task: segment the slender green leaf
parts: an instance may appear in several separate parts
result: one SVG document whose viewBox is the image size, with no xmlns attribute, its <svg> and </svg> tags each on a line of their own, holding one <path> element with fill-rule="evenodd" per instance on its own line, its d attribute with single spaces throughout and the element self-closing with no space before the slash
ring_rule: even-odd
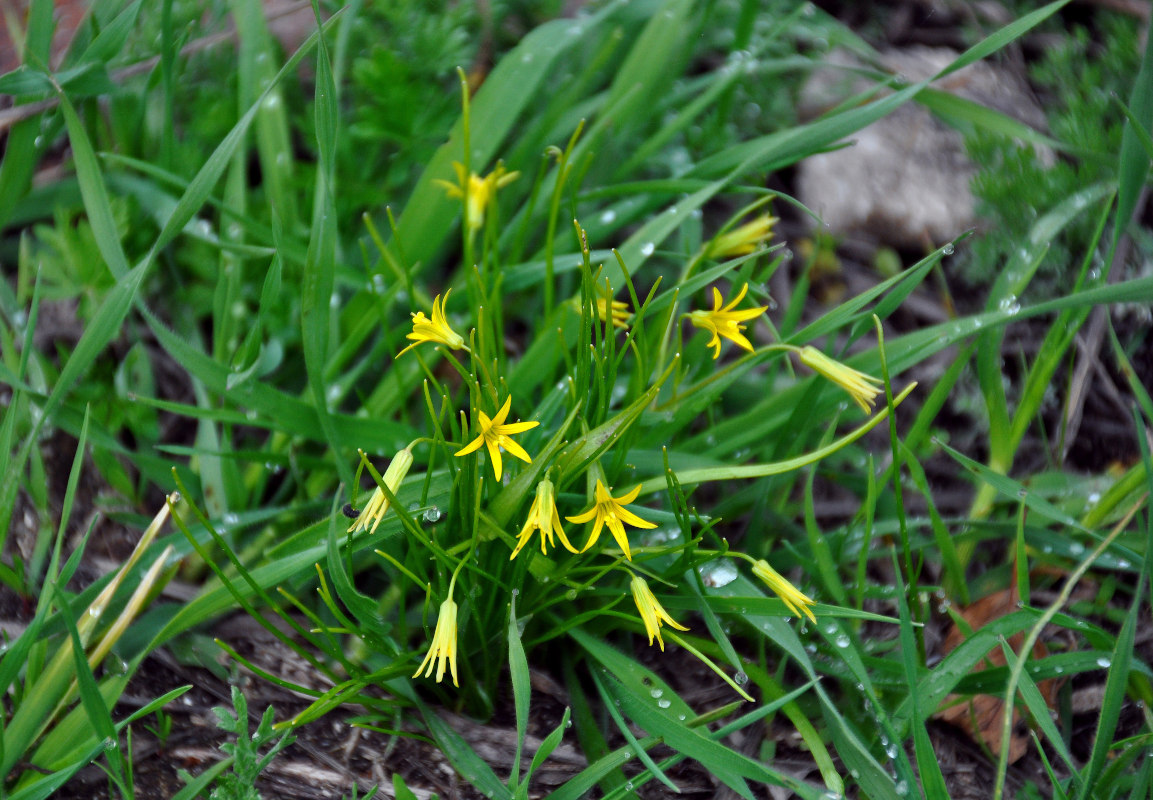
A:
<svg viewBox="0 0 1153 800">
<path fill-rule="evenodd" d="M 528 725 L 531 688 L 528 660 L 521 640 L 519 624 L 516 613 L 516 596 L 518 592 L 513 590 L 509 608 L 508 639 L 510 678 L 513 690 L 517 740 L 508 787 L 519 793 L 519 767 Z M 531 773 L 525 776 L 524 784 L 527 785 Z"/>
</svg>

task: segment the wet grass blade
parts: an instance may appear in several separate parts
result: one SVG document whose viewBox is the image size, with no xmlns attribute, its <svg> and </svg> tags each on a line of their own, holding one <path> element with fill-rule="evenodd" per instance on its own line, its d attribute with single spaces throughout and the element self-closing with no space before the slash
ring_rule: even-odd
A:
<svg viewBox="0 0 1153 800">
<path fill-rule="evenodd" d="M 311 232 L 301 295 L 301 321 L 304 362 L 316 414 L 325 440 L 332 449 L 336 467 L 343 483 L 349 487 L 354 483 L 348 460 L 342 454 L 344 442 L 339 436 L 329 408 L 329 388 L 325 377 L 330 356 L 330 334 L 338 240 L 334 199 L 334 157 L 338 119 L 336 90 L 323 31 L 318 39 L 317 60 L 317 79 L 315 91 L 315 125 L 319 158 L 316 170 L 316 187 Z M 314 12 L 320 22 L 320 9 L 314 0 Z"/>
<path fill-rule="evenodd" d="M 1145 550 L 1139 577 L 1129 611 L 1118 635 L 1110 662 L 1092 751 L 1087 765 L 1082 772 L 1082 785 L 1077 800 L 1084 800 L 1101 788 L 1107 791 L 1109 787 L 1098 787 L 1097 782 L 1109 753 L 1115 746 L 1114 738 L 1122 707 L 1127 697 L 1130 672 L 1134 664 L 1134 646 L 1137 626 L 1145 601 L 1145 590 L 1153 564 L 1153 517 L 1149 505 L 1150 494 L 1145 497 Z M 1153 493 L 1153 464 L 1148 441 L 1148 428 L 1142 425 L 1139 413 L 1134 409 L 1133 416 L 1138 432 L 1138 440 L 1150 492 Z"/>
<path fill-rule="evenodd" d="M 1112 264 L 1113 256 L 1128 225 L 1137 209 L 1137 204 L 1149 170 L 1150 157 L 1146 151 L 1144 141 L 1153 126 L 1153 43 L 1147 40 L 1140 68 L 1136 77 L 1128 106 L 1129 111 L 1128 122 L 1123 132 L 1118 167 L 1118 191 L 1117 212 L 1110 252 L 1106 264 Z"/>
<path fill-rule="evenodd" d="M 462 737 L 439 716 L 422 703 L 417 703 L 427 727 L 440 750 L 465 781 L 493 800 L 512 800 L 513 795 L 491 768 Z"/>
<path fill-rule="evenodd" d="M 510 602 L 509 611 L 508 636 L 510 679 L 513 688 L 517 741 L 508 784 L 509 788 L 519 796 L 522 787 L 519 778 L 520 761 L 527 732 L 531 691 L 529 668 L 527 658 L 521 638 L 516 612 L 516 596 L 518 591 L 514 589 Z M 523 782 L 525 792 L 532 771 Z"/>
</svg>

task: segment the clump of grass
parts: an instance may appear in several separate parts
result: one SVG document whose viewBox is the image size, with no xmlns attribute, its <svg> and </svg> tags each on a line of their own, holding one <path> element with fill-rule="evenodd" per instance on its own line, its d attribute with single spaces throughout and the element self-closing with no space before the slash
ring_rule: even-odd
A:
<svg viewBox="0 0 1153 800">
<path fill-rule="evenodd" d="M 490 797 L 527 798 L 534 773 L 573 734 L 590 763 L 550 796 L 627 795 L 653 780 L 674 789 L 689 758 L 743 797 L 763 782 L 803 796 L 948 796 L 926 724 L 950 695 L 1008 697 L 1001 723 L 1011 727 L 1017 700 L 1040 730 L 1033 749 L 1047 766 L 1045 790 L 1066 796 L 1131 790 L 1137 779 L 1105 761 L 1112 748 L 1131 762 L 1148 749 L 1147 730 L 1118 732 L 1122 706 L 1150 694 L 1133 642 L 1149 568 L 1145 500 L 1149 456 L 1078 518 L 1010 476 L 1015 454 L 1087 310 L 1098 304 L 1153 297 L 1149 278 L 1106 284 L 1090 275 L 1091 253 L 1130 220 L 1148 165 L 1145 137 L 1126 129 L 1117 183 L 1065 196 L 1028 230 L 981 313 L 901 334 L 892 316 L 954 243 L 813 319 L 805 317 L 803 291 L 777 310 L 765 286 L 786 263 L 770 211 L 793 201 L 763 188 L 768 173 L 828 147 L 913 98 L 926 84 L 907 85 L 802 126 L 783 116 L 771 129 L 702 136 L 717 105 L 744 101 L 742 82 L 808 64 L 769 56 L 797 48 L 817 24 L 803 7 L 776 25 L 758 25 L 757 3 L 740 4 L 732 58 L 696 35 L 734 9 L 673 2 L 616 4 L 538 26 L 495 63 L 479 90 L 458 72 L 460 113 L 441 97 L 426 108 L 436 148 L 399 149 L 395 165 L 364 157 L 350 131 L 380 110 L 346 105 L 378 82 L 379 97 L 436 95 L 394 58 L 369 54 L 358 70 L 346 37 L 363 36 L 374 18 L 354 6 L 329 19 L 282 65 L 256 2 L 239 3 L 235 106 L 186 161 L 168 122 L 132 156 L 108 151 L 84 82 L 46 71 L 43 34 L 29 30 L 28 67 L 0 84 L 54 99 L 41 114 L 72 148 L 76 191 L 56 220 L 85 220 L 88 262 L 66 233 L 42 228 L 36 245 L 57 260 L 48 276 L 24 245 L 16 290 L 4 289 L 3 366 L 11 397 L 0 431 L 8 463 L 0 519 L 11 519 L 19 484 L 51 514 L 37 438 L 46 425 L 78 432 L 84 400 L 106 388 L 102 371 L 121 373 L 122 400 L 89 415 L 94 463 L 138 494 L 179 488 L 178 531 L 148 553 L 172 546 L 200 594 L 187 604 L 157 603 L 121 649 L 130 670 L 153 649 L 240 608 L 308 663 L 321 683 L 302 686 L 224 648 L 261 678 L 309 698 L 308 707 L 261 735 L 278 737 L 334 712 L 391 736 L 426 736 L 471 786 Z M 1001 544 L 983 585 L 1014 582 L 1025 606 L 968 632 L 949 655 L 931 652 L 932 598 L 968 604 L 975 550 L 987 538 Z M 1078 756 L 1038 699 L 1037 676 L 1092 673 L 1111 663 L 1096 744 Z M 937 414 L 969 359 L 976 361 L 991 432 L 987 466 L 929 440 Z M 1076 291 L 1050 302 L 1019 304 L 1054 235 L 1088 217 L 1094 221 Z M 439 703 L 491 719 L 510 686 L 517 738 L 510 764 L 489 765 L 434 709 Z M 1014 320 L 1048 315 L 1052 341 L 1030 367 L 1021 402 L 1010 411 L 1000 376 L 1000 336 Z M 90 281 L 101 283 L 79 341 L 56 352 L 31 346 L 45 290 L 78 297 Z M 571 704 L 524 767 L 533 702 L 530 665 L 556 664 Z M 943 455 L 985 487 L 964 520 L 939 514 L 920 459 Z M 803 741 L 813 769 L 801 777 L 778 768 L 770 739 L 751 757 L 726 739 L 778 715 Z M 1115 577 L 1127 604 L 1112 628 L 1065 603 L 1089 571 Z M 157 81 L 103 90 L 174 108 L 185 97 L 170 19 Z M 1006 668 L 969 676 L 1007 636 L 1038 639 L 1050 623 L 1070 630 L 1067 653 L 1005 652 Z M 1005 46 L 1058 10 L 1046 5 L 974 45 L 946 73 Z M 934 386 L 915 389 L 904 373 L 954 346 L 960 351 Z M 818 499 L 820 485 L 835 486 L 860 507 L 847 521 L 829 522 Z M 688 662 L 717 682 L 716 700 L 692 701 L 677 672 Z M 105 351 L 122 338 L 149 348 L 123 371 Z M 1141 98 L 1153 68 L 1145 58 L 1131 112 L 1145 131 L 1153 112 Z M 1067 579 L 1043 608 L 1029 566 Z M 1 575 L 22 591 L 44 566 L 35 556 Z M 8 140 L 12 159 L 34 157 L 44 145 L 22 129 Z M 358 214 L 378 169 L 390 175 L 367 214 Z M 69 63 L 107 63 L 99 37 Z M 167 439 L 154 422 L 162 416 L 187 426 L 182 441 Z M 1004 792 L 1008 749 L 996 751 L 995 793 Z M 452 18 L 422 20 L 416 31 L 455 30 Z M 127 39 L 134 6 L 110 29 Z M 307 96 L 297 76 L 303 62 L 314 70 Z M 84 710 L 101 720 L 89 680 Z M 155 378 L 177 370 L 183 392 Z M 41 26 L 51 5 L 39 0 L 33 19 Z M 1134 385 L 1146 420 L 1153 407 Z M 68 769 L 95 755 L 76 750 Z"/>
<path fill-rule="evenodd" d="M 1067 149 L 1042 160 L 1035 147 L 1001 134 L 976 129 L 967 139 L 968 150 L 980 169 L 972 186 L 979 202 L 978 212 L 989 221 L 987 234 L 975 239 L 962 266 L 961 277 L 971 285 L 987 285 L 1036 222 L 1038 216 L 1085 187 L 1117 179 L 1117 158 L 1126 121 L 1122 102 L 1141 63 L 1137 20 L 1116 14 L 1100 14 L 1095 17 L 1097 41 L 1091 41 L 1089 31 L 1079 24 L 1063 30 L 1060 44 L 1044 50 L 1029 74 L 1043 101 L 1052 137 Z M 1084 215 L 1073 221 L 1050 242 L 1050 250 L 1039 267 L 1031 289 L 1036 297 L 1053 297 L 1073 290 L 1079 262 L 1094 237 L 1094 218 Z"/>
<path fill-rule="evenodd" d="M 228 757 L 212 770 L 213 779 L 209 800 L 259 800 L 262 796 L 256 786 L 256 780 L 281 751 L 292 744 L 296 738 L 290 733 L 275 731 L 273 727 L 274 708 L 269 706 L 261 717 L 256 730 L 250 733 L 247 701 L 239 688 L 232 686 L 233 711 L 220 707 L 213 708 L 219 729 L 235 738 L 222 744 L 219 749 Z M 204 783 L 182 770 L 181 776 L 192 788 Z"/>
</svg>

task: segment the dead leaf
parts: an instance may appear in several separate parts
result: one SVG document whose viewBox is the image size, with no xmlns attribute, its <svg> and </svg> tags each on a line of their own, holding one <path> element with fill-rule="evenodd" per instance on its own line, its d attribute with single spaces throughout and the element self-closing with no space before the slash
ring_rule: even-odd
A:
<svg viewBox="0 0 1153 800">
<path fill-rule="evenodd" d="M 945 701 L 946 707 L 937 714 L 938 718 L 963 729 L 994 753 L 1000 753 L 1004 701 L 1002 697 L 989 695 L 976 695 L 965 698 L 951 694 Z M 1019 595 L 1014 573 L 1012 586 L 987 596 L 960 611 L 960 615 L 974 632 L 991 622 L 1019 610 Z M 1009 763 L 1016 763 L 1027 751 L 1030 742 L 1018 711 L 1014 709 L 1012 726 L 1010 730 Z M 997 667 L 1007 665 L 1003 650 L 998 646 L 990 650 L 985 659 L 974 667 L 973 671 L 980 671 L 988 666 Z M 947 654 L 963 642 L 966 636 L 960 627 L 955 625 L 950 628 L 943 644 L 943 651 Z M 1055 708 L 1057 683 L 1053 678 L 1038 682 L 1038 687 L 1048 707 Z M 1019 655 L 1024 636 L 1020 632 L 1008 639 L 1012 651 Z M 1048 654 L 1045 645 L 1038 640 L 1033 649 L 1033 659 L 1040 659 Z"/>
</svg>

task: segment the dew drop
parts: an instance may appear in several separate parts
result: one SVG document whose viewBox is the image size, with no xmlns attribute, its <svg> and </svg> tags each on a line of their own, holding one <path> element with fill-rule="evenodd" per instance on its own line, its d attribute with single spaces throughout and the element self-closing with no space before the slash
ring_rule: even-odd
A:
<svg viewBox="0 0 1153 800">
<path fill-rule="evenodd" d="M 954 246 L 951 242 L 947 244 L 942 247 L 942 255 L 952 255 L 954 252 Z"/>
<path fill-rule="evenodd" d="M 736 580 L 738 576 L 738 569 L 731 559 L 721 558 L 709 562 L 698 567 L 698 571 L 705 585 L 714 588 L 726 586 Z"/>
<path fill-rule="evenodd" d="M 643 256 L 647 257 L 652 255 L 655 251 L 655 244 L 652 242 L 648 242 L 643 245 L 642 246 L 640 251 Z"/>
<path fill-rule="evenodd" d="M 1020 312 L 1021 308 L 1020 304 L 1015 296 L 1010 295 L 1000 300 L 998 304 L 998 310 L 1007 314 L 1014 315 Z"/>
<path fill-rule="evenodd" d="M 422 518 L 427 522 L 434 523 L 440 520 L 442 514 L 439 508 L 435 506 L 432 506 L 425 511 Z"/>
<path fill-rule="evenodd" d="M 600 215 L 600 222 L 607 225 L 615 221 L 617 215 L 616 211 L 612 209 L 608 209 Z"/>
<path fill-rule="evenodd" d="M 670 707 L 671 703 L 668 699 L 660 699 L 657 704 L 659 708 L 665 709 Z"/>
<path fill-rule="evenodd" d="M 1105 668 L 1109 668 L 1111 665 L 1111 658 L 1106 656 L 1102 656 L 1096 659 L 1096 664 L 1100 667 Z"/>
<path fill-rule="evenodd" d="M 650 691 L 650 694 L 654 699 L 662 697 L 664 691 L 658 688 L 655 688 Z"/>
</svg>

